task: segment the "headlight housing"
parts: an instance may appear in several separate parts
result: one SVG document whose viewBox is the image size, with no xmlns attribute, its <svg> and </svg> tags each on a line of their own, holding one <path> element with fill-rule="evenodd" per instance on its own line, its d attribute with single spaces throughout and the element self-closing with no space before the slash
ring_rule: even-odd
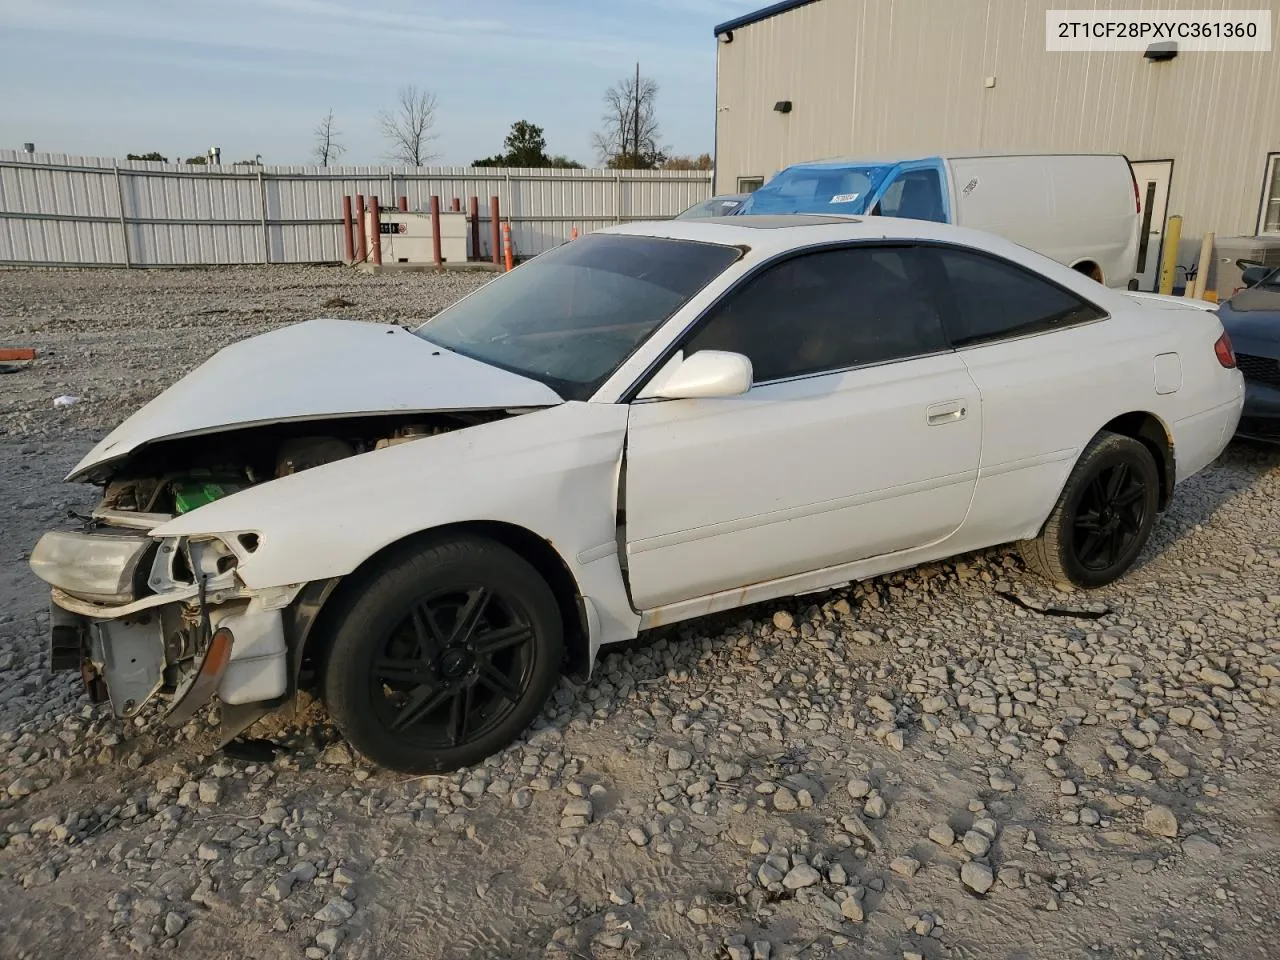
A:
<svg viewBox="0 0 1280 960">
<path fill-rule="evenodd" d="M 157 543 L 144 533 L 54 531 L 44 534 L 31 552 L 29 564 L 36 576 L 52 586 L 81 599 L 112 604 L 129 603 L 140 595 L 137 584 L 145 578 L 151 554 Z"/>
</svg>

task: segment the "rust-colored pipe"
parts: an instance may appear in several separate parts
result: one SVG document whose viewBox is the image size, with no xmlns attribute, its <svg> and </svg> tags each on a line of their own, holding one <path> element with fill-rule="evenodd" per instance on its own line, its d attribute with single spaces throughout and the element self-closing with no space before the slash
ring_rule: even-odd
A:
<svg viewBox="0 0 1280 960">
<path fill-rule="evenodd" d="M 494 265 L 501 265 L 501 233 L 499 198 L 493 195 L 490 199 L 491 239 L 492 261 Z"/>
<path fill-rule="evenodd" d="M 357 262 L 365 262 L 368 255 L 368 250 L 366 234 L 365 207 L 363 194 L 356 194 L 355 199 L 355 228 L 358 251 Z"/>
<path fill-rule="evenodd" d="M 430 212 L 432 231 L 432 246 L 434 262 L 439 269 L 443 263 L 441 245 L 440 197 L 433 194 L 430 198 Z"/>
<path fill-rule="evenodd" d="M 470 197 L 469 206 L 469 216 L 471 228 L 471 256 L 473 260 L 481 260 L 478 203 L 478 197 L 474 195 Z"/>
<path fill-rule="evenodd" d="M 451 201 L 451 212 L 461 212 L 461 199 L 457 197 L 453 197 Z"/>
<path fill-rule="evenodd" d="M 371 196 L 369 200 L 371 235 L 371 242 L 374 265 L 382 265 L 382 257 L 379 202 L 377 196 Z"/>
<path fill-rule="evenodd" d="M 404 212 L 408 212 L 408 207 L 407 196 L 400 196 L 398 200 L 398 207 L 399 211 Z"/>
<path fill-rule="evenodd" d="M 355 257 L 354 248 L 354 237 L 352 217 L 352 203 L 350 195 L 343 195 L 342 202 L 343 236 L 344 244 L 344 257 L 347 264 L 353 264 Z"/>
</svg>

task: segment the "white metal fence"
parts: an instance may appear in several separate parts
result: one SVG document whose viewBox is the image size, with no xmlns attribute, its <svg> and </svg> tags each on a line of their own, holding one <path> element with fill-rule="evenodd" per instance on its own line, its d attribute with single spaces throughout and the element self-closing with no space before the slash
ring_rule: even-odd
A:
<svg viewBox="0 0 1280 960">
<path fill-rule="evenodd" d="M 501 219 L 510 222 L 517 256 L 532 256 L 568 239 L 574 226 L 584 233 L 614 223 L 671 216 L 711 194 L 712 173 L 699 171 L 642 171 L 361 166 L 192 166 L 0 150 L 0 265 L 93 266 L 172 266 L 221 264 L 337 262 L 342 259 L 341 204 L 342 195 L 378 196 L 381 206 L 392 207 L 404 195 L 410 210 L 427 209 L 431 195 L 438 195 L 445 211 L 456 197 L 467 211 L 471 195 L 479 197 L 481 258 L 490 257 L 489 197 L 499 197 Z"/>
</svg>

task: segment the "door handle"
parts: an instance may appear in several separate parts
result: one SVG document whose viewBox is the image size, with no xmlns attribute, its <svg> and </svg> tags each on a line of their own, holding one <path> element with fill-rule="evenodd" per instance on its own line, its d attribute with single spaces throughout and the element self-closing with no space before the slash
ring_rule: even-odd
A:
<svg viewBox="0 0 1280 960">
<path fill-rule="evenodd" d="M 928 425 L 940 425 L 962 420 L 966 417 L 967 411 L 963 400 L 951 400 L 930 405 L 927 409 L 926 413 Z"/>
</svg>

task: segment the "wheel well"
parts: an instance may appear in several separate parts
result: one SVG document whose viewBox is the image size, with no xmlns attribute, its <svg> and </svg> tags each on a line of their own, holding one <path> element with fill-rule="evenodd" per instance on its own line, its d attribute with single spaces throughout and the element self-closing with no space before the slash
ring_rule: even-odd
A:
<svg viewBox="0 0 1280 960">
<path fill-rule="evenodd" d="M 494 521 L 471 521 L 445 525 L 411 534 L 382 548 L 344 578 L 322 606 L 298 656 L 297 664 L 309 659 L 314 667 L 324 657 L 324 649 L 330 636 L 329 625 L 367 574 L 391 556 L 417 547 L 425 541 L 445 539 L 468 535 L 483 537 L 501 544 L 526 560 L 543 576 L 555 596 L 565 630 L 565 661 L 562 672 L 571 676 L 586 676 L 590 663 L 589 641 L 586 619 L 576 581 L 564 561 L 552 545 L 537 534 L 517 525 Z"/>
<path fill-rule="evenodd" d="M 1176 477 L 1176 466 L 1172 440 L 1161 420 L 1151 413 L 1138 411 L 1127 413 L 1115 418 L 1104 426 L 1103 430 L 1123 435 L 1142 442 L 1149 450 L 1155 460 L 1160 480 L 1159 510 L 1164 511 L 1170 502 Z"/>
<path fill-rule="evenodd" d="M 1091 260 L 1083 260 L 1073 265 L 1073 269 L 1084 274 L 1089 276 L 1096 281 L 1100 283 L 1104 283 L 1104 275 L 1099 265 L 1095 262 Z"/>
</svg>

